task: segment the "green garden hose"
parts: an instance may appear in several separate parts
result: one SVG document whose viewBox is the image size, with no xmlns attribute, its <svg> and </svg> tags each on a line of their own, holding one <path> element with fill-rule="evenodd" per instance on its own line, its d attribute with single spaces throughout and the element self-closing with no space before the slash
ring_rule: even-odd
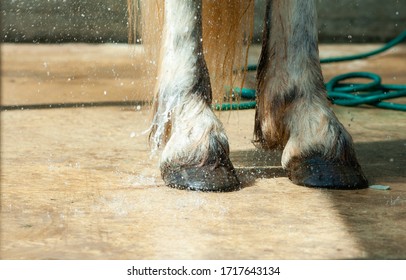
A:
<svg viewBox="0 0 406 280">
<path fill-rule="evenodd" d="M 356 106 L 364 104 L 386 109 L 402 111 L 406 111 L 406 104 L 401 104 L 382 101 L 402 97 L 406 97 L 406 85 L 384 84 L 381 83 L 381 77 L 376 74 L 368 72 L 352 72 L 345 74 L 339 75 L 331 79 L 326 85 L 328 98 L 335 104 L 345 106 Z M 339 57 L 334 57 L 321 59 L 319 63 L 330 63 L 357 60 L 366 58 L 383 52 L 393 47 L 406 39 L 406 30 L 382 47 L 372 51 L 354 55 Z M 256 96 L 254 89 L 244 88 L 234 88 L 233 93 L 251 101 L 236 103 L 228 103 L 218 104 L 213 107 L 217 110 L 236 110 L 251 109 L 255 108 L 256 104 L 255 100 Z M 354 78 L 360 78 L 372 80 L 372 82 L 363 84 L 357 83 L 342 83 L 343 81 Z M 257 65 L 248 65 L 246 71 L 257 71 Z"/>
</svg>

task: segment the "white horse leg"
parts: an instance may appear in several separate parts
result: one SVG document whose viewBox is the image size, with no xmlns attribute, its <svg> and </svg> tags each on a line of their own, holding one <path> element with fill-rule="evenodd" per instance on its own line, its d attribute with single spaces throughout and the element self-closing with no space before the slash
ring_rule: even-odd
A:
<svg viewBox="0 0 406 280">
<path fill-rule="evenodd" d="M 351 137 L 336 117 L 329 105 L 326 95 L 319 59 L 317 41 L 316 12 L 314 0 L 274 0 L 268 2 L 265 33 L 259 68 L 257 76 L 258 81 L 257 88 L 258 93 L 255 124 L 255 142 L 262 147 L 273 148 L 283 147 L 282 166 L 288 171 L 290 179 L 297 184 L 316 187 L 337 188 L 362 188 L 367 186 L 367 181 L 356 158 Z"/>
<path fill-rule="evenodd" d="M 209 76 L 203 54 L 202 41 L 202 35 L 201 0 L 190 0 L 186 1 L 172 0 L 166 0 L 164 11 L 164 30 L 162 39 L 161 56 L 155 104 L 155 111 L 150 139 L 154 147 L 164 146 L 160 163 L 161 174 L 166 184 L 173 187 L 209 191 L 224 191 L 238 188 L 239 184 L 235 171 L 229 159 L 229 144 L 222 125 L 211 109 L 211 100 L 212 96 Z"/>
</svg>

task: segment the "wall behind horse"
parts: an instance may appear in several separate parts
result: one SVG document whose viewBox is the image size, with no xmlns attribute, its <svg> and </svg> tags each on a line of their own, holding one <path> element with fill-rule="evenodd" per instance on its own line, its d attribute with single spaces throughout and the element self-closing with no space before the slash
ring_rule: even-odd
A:
<svg viewBox="0 0 406 280">
<path fill-rule="evenodd" d="M 9 0 L 1 0 L 1 39 L 5 42 L 46 42 L 50 43 L 61 42 L 127 42 L 127 23 L 126 0 L 27 0 L 23 1 Z M 386 41 L 406 29 L 406 0 L 316 0 L 319 17 L 319 37 L 321 42 L 375 42 Z M 256 0 L 256 12 L 254 40 L 259 41 L 261 37 L 261 31 L 263 23 L 264 0 Z"/>
</svg>

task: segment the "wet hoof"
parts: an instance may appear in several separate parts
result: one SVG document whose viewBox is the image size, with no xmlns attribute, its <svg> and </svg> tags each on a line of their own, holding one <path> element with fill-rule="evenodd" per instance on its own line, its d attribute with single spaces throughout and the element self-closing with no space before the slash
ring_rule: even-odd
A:
<svg viewBox="0 0 406 280">
<path fill-rule="evenodd" d="M 222 157 L 219 163 L 209 164 L 201 166 L 183 166 L 175 168 L 168 166 L 161 168 L 162 177 L 166 185 L 174 188 L 211 192 L 223 192 L 234 191 L 240 189 L 240 182 L 237 177 L 234 167 L 228 157 Z"/>
<path fill-rule="evenodd" d="M 368 187 L 368 182 L 361 169 L 359 164 L 355 161 L 350 163 L 346 163 L 337 161 L 330 161 L 320 156 L 310 156 L 305 158 L 293 158 L 289 163 L 287 167 L 290 180 L 296 184 L 311 187 L 333 189 L 360 189 Z"/>
</svg>

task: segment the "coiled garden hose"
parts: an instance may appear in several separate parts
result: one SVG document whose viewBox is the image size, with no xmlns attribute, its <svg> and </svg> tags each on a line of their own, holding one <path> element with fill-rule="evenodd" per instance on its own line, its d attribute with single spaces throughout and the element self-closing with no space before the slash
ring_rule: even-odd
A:
<svg viewBox="0 0 406 280">
<path fill-rule="evenodd" d="M 326 83 L 327 94 L 329 99 L 335 104 L 345 106 L 356 106 L 365 104 L 381 108 L 402 111 L 406 111 L 406 104 L 401 104 L 382 101 L 402 97 L 406 97 L 406 85 L 386 84 L 381 84 L 381 77 L 376 74 L 368 72 L 353 72 L 336 76 Z M 393 47 L 406 39 L 406 30 L 399 35 L 380 48 L 369 52 L 347 56 L 326 58 L 320 59 L 320 63 L 330 63 L 357 60 L 362 59 L 379 54 Z M 246 102 L 217 104 L 213 107 L 217 110 L 234 110 L 253 109 L 256 105 L 255 101 L 256 97 L 255 90 L 247 88 L 234 88 L 233 92 L 243 98 L 250 100 Z M 343 81 L 355 78 L 371 79 L 371 83 L 342 83 Z M 246 71 L 257 71 L 257 65 L 248 65 Z"/>
</svg>

